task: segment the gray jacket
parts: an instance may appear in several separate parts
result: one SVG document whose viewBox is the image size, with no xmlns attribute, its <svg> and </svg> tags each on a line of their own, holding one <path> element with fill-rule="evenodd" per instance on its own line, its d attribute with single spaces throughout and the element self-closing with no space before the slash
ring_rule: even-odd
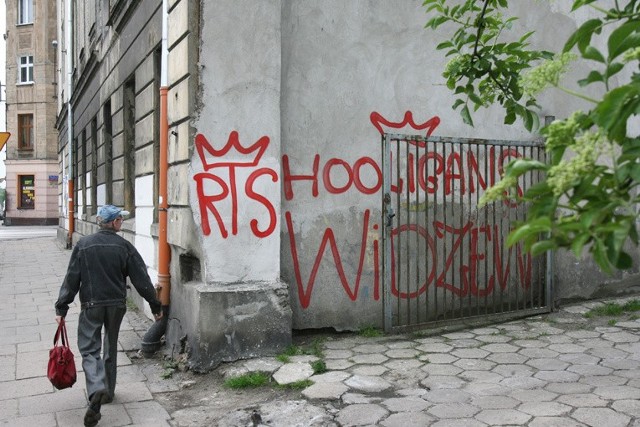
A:
<svg viewBox="0 0 640 427">
<path fill-rule="evenodd" d="M 154 314 L 161 313 L 161 302 L 157 299 L 155 289 L 148 275 L 145 263 L 134 246 L 112 230 L 102 229 L 96 233 L 80 239 L 72 252 L 67 272 L 59 293 L 59 297 L 55 305 L 57 315 L 66 316 L 69 306 L 79 291 L 82 308 L 98 306 L 125 305 L 127 293 L 126 278 L 129 277 L 137 292 L 150 304 L 151 310 Z"/>
</svg>

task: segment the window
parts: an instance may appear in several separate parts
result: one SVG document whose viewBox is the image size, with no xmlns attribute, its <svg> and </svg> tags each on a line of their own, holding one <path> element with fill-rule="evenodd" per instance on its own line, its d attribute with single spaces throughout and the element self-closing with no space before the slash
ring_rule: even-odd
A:
<svg viewBox="0 0 640 427">
<path fill-rule="evenodd" d="M 29 24 L 33 22 L 33 0 L 18 0 L 18 24 Z"/>
<path fill-rule="evenodd" d="M 20 56 L 19 67 L 20 70 L 19 75 L 19 83 L 33 83 L 33 55 L 27 56 Z"/>
<path fill-rule="evenodd" d="M 19 192 L 20 196 L 18 209 L 35 209 L 35 190 L 34 175 L 20 175 L 19 178 Z"/>
<path fill-rule="evenodd" d="M 124 159 L 124 209 L 131 212 L 130 217 L 132 217 L 135 209 L 135 176 L 136 178 L 135 163 L 136 146 L 135 119 L 136 115 L 135 104 L 135 79 L 132 77 L 124 83 L 123 104 L 123 111 Z"/>
<path fill-rule="evenodd" d="M 33 150 L 33 114 L 19 114 L 18 117 L 18 150 Z"/>
</svg>

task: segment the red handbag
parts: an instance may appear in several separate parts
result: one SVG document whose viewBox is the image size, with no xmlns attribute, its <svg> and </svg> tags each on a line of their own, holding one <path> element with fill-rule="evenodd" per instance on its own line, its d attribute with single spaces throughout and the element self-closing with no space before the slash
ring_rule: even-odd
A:
<svg viewBox="0 0 640 427">
<path fill-rule="evenodd" d="M 71 387 L 76 381 L 77 375 L 73 354 L 70 349 L 64 318 L 62 318 L 58 326 L 54 339 L 54 346 L 49 353 L 49 358 L 47 376 L 56 389 L 63 389 Z M 60 339 L 62 345 L 57 345 Z"/>
</svg>

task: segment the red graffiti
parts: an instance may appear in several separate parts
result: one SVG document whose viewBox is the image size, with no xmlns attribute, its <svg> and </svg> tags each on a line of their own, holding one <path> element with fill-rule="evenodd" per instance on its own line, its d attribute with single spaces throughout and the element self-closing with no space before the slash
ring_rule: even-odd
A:
<svg viewBox="0 0 640 427">
<path fill-rule="evenodd" d="M 367 243 L 367 233 L 369 226 L 369 222 L 370 210 L 365 210 L 364 215 L 363 228 L 358 269 L 355 280 L 355 285 L 353 290 L 345 274 L 341 256 L 337 246 L 333 230 L 329 227 L 325 231 L 308 280 L 304 286 L 301 274 L 296 241 L 291 213 L 286 211 L 285 215 L 289 237 L 299 299 L 302 308 L 307 308 L 310 303 L 318 269 L 322 261 L 327 244 L 331 251 L 336 269 L 341 283 L 350 300 L 355 301 L 358 296 L 362 275 Z M 379 285 L 377 240 L 374 240 L 374 297 L 377 301 L 379 297 Z"/>
<path fill-rule="evenodd" d="M 503 234 L 497 226 L 475 226 L 473 222 L 468 222 L 460 228 L 450 226 L 438 221 L 433 221 L 433 237 L 426 228 L 417 224 L 403 224 L 391 231 L 391 291 L 394 296 L 401 299 L 414 299 L 425 293 L 434 281 L 437 288 L 442 288 L 459 297 L 465 297 L 470 294 L 476 297 L 483 297 L 493 293 L 497 284 L 503 290 L 508 287 L 511 268 L 512 248 L 506 249 L 503 240 Z M 303 280 L 291 212 L 285 212 L 299 302 L 302 308 L 309 308 L 318 270 L 321 264 L 328 244 L 331 252 L 338 277 L 349 299 L 353 302 L 357 299 L 363 273 L 364 258 L 368 241 L 368 233 L 370 222 L 370 213 L 367 209 L 364 214 L 361 239 L 360 258 L 353 288 L 345 274 L 341 253 L 336 242 L 335 233 L 331 227 L 326 228 L 314 260 L 308 281 Z M 396 242 L 402 234 L 411 232 L 418 234 L 424 241 L 428 259 L 427 276 L 422 283 L 415 283 L 415 291 L 401 290 L 398 281 Z M 532 278 L 532 257 L 530 253 L 523 254 L 521 246 L 516 244 L 516 269 L 518 273 L 519 285 L 524 289 L 530 289 Z M 491 268 L 494 272 L 487 277 L 485 287 L 480 288 L 479 268 L 483 262 L 486 270 L 488 254 L 479 252 L 480 247 L 478 237 L 483 234 L 486 241 L 485 247 L 492 255 Z M 375 238 L 372 243 L 374 268 L 374 299 L 379 301 L 379 242 Z M 445 240 L 452 243 L 441 263 L 438 258 L 438 241 Z M 450 283 L 446 277 L 454 275 L 456 269 L 461 279 L 461 284 Z M 466 259 L 457 266 L 456 262 L 461 259 L 461 251 L 465 248 Z M 379 228 L 374 224 L 373 229 Z M 403 283 L 408 283 L 402 278 Z"/>
<path fill-rule="evenodd" d="M 200 208 L 202 230 L 205 235 L 210 235 L 211 231 L 209 220 L 209 212 L 213 215 L 217 223 L 222 237 L 227 238 L 229 233 L 216 204 L 225 200 L 230 196 L 231 210 L 231 233 L 235 236 L 238 232 L 238 193 L 236 172 L 238 168 L 252 168 L 257 166 L 270 141 L 268 137 L 264 136 L 248 147 L 243 147 L 239 140 L 237 131 L 232 131 L 229 136 L 227 143 L 222 149 L 216 151 L 204 135 L 198 134 L 195 138 L 195 145 L 205 172 L 198 173 L 194 175 Z M 273 183 L 279 181 L 277 172 L 269 168 L 259 168 L 251 173 L 245 182 L 244 189 L 245 195 L 250 199 L 264 206 L 269 216 L 269 222 L 264 230 L 259 229 L 257 219 L 251 219 L 250 224 L 250 229 L 255 236 L 261 238 L 269 236 L 275 230 L 277 223 L 276 209 L 268 199 L 254 190 L 255 181 L 264 175 L 270 176 Z M 228 180 L 207 171 L 226 167 Z M 218 194 L 210 194 L 205 191 L 212 182 L 219 188 Z"/>
</svg>

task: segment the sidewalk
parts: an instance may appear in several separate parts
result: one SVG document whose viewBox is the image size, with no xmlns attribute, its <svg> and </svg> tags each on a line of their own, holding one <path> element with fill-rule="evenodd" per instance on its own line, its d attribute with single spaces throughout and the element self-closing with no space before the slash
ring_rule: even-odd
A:
<svg viewBox="0 0 640 427">
<path fill-rule="evenodd" d="M 549 426 L 640 427 L 640 312 L 614 317 L 587 317 L 583 315 L 603 302 L 591 302 L 569 306 L 551 314 L 484 327 L 430 336 L 415 334 L 374 337 L 345 334 L 324 336 L 319 347 L 328 372 L 314 376 L 310 365 L 317 356 L 292 356 L 287 364 L 270 357 L 226 364 L 206 375 L 178 371 L 165 380 L 161 359 L 130 359 L 140 344 L 140 336 L 151 324 L 134 312 L 127 312 L 120 337 L 118 384 L 114 403 L 103 406 L 101 426 L 242 426 L 267 425 L 275 427 L 306 426 L 467 427 L 505 425 L 535 427 Z M 55 328 L 53 305 L 71 252 L 60 248 L 51 237 L 0 241 L 0 426 L 80 426 L 87 405 L 82 372 L 73 388 L 56 392 L 46 379 L 46 366 Z M 257 389 L 232 390 L 224 387 L 224 379 L 255 371 L 270 373 L 271 384 Z M 67 316 L 72 347 L 77 357 L 76 330 L 79 306 L 74 305 Z M 301 390 L 273 386 L 307 379 L 314 383 Z M 615 299 L 621 305 L 633 298 Z"/>
<path fill-rule="evenodd" d="M 48 353 L 53 344 L 53 338 L 56 328 L 54 304 L 66 270 L 70 252 L 60 248 L 51 236 L 18 240 L 0 240 L 0 425 L 13 426 L 82 426 L 87 404 L 87 399 L 81 361 L 76 342 L 79 305 L 76 301 L 67 314 L 68 332 L 78 371 L 78 380 L 71 389 L 55 390 L 46 377 Z M 114 402 L 103 406 L 101 426 L 168 426 L 169 414 L 154 400 L 148 386 L 146 378 L 127 356 L 122 345 L 134 332 L 127 314 L 122 326 L 118 362 L 118 380 Z"/>
</svg>

